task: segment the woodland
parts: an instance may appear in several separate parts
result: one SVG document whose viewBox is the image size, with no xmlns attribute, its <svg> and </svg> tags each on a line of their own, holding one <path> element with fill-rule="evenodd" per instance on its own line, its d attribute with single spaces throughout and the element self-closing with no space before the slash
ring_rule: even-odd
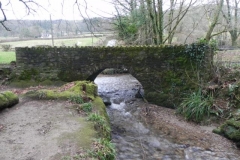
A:
<svg viewBox="0 0 240 160">
<path fill-rule="evenodd" d="M 65 19 L 45 20 L 8 20 L 8 16 L 5 12 L 5 8 L 10 4 L 1 4 L 0 8 L 2 16 L 0 32 L 1 37 L 35 38 L 39 38 L 45 34 L 50 34 L 52 29 L 54 37 L 71 37 L 78 36 L 84 33 L 88 33 L 97 34 L 103 32 L 111 32 L 120 40 L 125 44 L 138 45 L 182 44 L 192 43 L 198 41 L 204 41 L 213 43 L 223 47 L 238 47 L 238 41 L 240 30 L 239 26 L 240 20 L 239 13 L 239 0 L 166 0 L 112 0 L 108 2 L 115 8 L 115 12 L 111 15 L 107 17 L 103 15 L 99 15 L 95 17 L 89 16 L 90 12 L 95 12 L 88 8 L 88 2 L 85 0 L 76 0 L 73 5 L 78 7 L 78 12 L 80 13 L 82 20 L 69 20 Z M 18 2 L 25 6 L 26 12 L 28 14 L 34 14 L 38 11 L 33 8 L 37 7 L 41 8 L 41 2 L 30 0 L 22 0 Z M 18 9 L 12 8 L 13 11 Z M 13 3 L 11 0 L 8 3 Z"/>
</svg>

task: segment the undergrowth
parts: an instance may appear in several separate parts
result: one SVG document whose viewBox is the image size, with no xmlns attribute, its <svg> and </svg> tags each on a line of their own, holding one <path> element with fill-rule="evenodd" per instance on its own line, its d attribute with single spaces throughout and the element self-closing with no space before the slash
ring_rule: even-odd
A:
<svg viewBox="0 0 240 160">
<path fill-rule="evenodd" d="M 69 99 L 70 102 L 80 104 L 84 103 L 83 99 L 80 95 L 78 96 L 70 96 Z"/>
<path fill-rule="evenodd" d="M 90 157 L 92 157 L 96 158 L 100 160 L 114 160 L 115 158 L 115 146 L 111 143 L 111 139 L 110 134 L 111 136 L 111 130 L 107 121 L 106 122 L 106 118 L 96 113 L 92 113 L 88 116 L 87 120 L 90 121 L 92 121 L 94 124 L 95 129 L 97 130 L 102 138 L 96 140 L 93 144 L 93 148 L 92 150 L 88 152 Z"/>
<path fill-rule="evenodd" d="M 201 92 L 201 90 L 197 91 L 199 92 L 193 92 L 193 93 L 188 96 L 190 97 L 185 98 L 178 108 L 176 112 L 182 115 L 187 119 L 185 120 L 190 120 L 198 123 L 209 117 L 212 110 L 211 109 L 212 105 L 213 106 L 214 101 L 213 97 L 209 95 L 209 96 L 204 97 Z"/>
<path fill-rule="evenodd" d="M 91 112 L 92 110 L 92 104 L 90 103 L 84 103 L 81 105 L 81 109 L 85 112 Z"/>
<path fill-rule="evenodd" d="M 104 117 L 96 113 L 92 113 L 88 116 L 87 120 L 90 121 L 94 122 L 94 126 L 96 130 L 98 130 L 100 134 L 104 136 L 105 138 L 110 139 L 110 134 L 111 130 L 108 123 Z"/>
<path fill-rule="evenodd" d="M 114 160 L 115 158 L 116 150 L 115 152 L 115 147 L 109 140 L 104 138 L 99 138 L 101 139 L 97 139 L 94 143 L 94 149 L 90 151 L 89 150 L 89 155 L 92 157 L 94 157 L 100 160 Z"/>
</svg>

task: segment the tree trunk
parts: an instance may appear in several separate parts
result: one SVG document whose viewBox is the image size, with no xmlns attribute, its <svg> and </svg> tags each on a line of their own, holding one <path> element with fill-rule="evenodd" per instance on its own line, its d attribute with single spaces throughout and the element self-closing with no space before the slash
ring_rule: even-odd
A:
<svg viewBox="0 0 240 160">
<path fill-rule="evenodd" d="M 237 41 L 238 37 L 237 32 L 234 33 L 230 32 L 232 45 L 233 47 L 237 47 Z"/>
<path fill-rule="evenodd" d="M 174 0 L 170 0 L 170 9 L 169 13 L 168 17 L 169 15 L 168 20 L 169 25 L 168 28 L 168 44 L 171 44 L 172 42 L 173 36 L 171 36 L 173 21 L 174 8 L 173 10 L 174 6 Z"/>
<path fill-rule="evenodd" d="M 158 30 L 159 38 L 159 44 L 163 44 L 163 1 L 162 0 L 158 0 L 158 24 L 159 32 Z"/>
<path fill-rule="evenodd" d="M 237 40 L 239 36 L 240 32 L 237 30 L 239 30 L 238 25 L 238 17 L 239 19 L 238 14 L 239 10 L 238 5 L 240 1 L 239 0 L 235 0 L 234 3 L 234 16 L 233 16 L 232 16 L 231 9 L 232 11 L 231 5 L 229 0 L 226 0 L 227 6 L 227 13 L 224 13 L 223 11 L 223 16 L 225 19 L 227 23 L 228 27 L 228 32 L 230 33 L 231 37 L 232 46 L 235 47 L 237 46 Z M 232 20 L 232 17 L 234 18 Z"/>
<path fill-rule="evenodd" d="M 153 3 L 155 3 L 155 0 L 151 1 L 152 0 L 147 0 L 147 9 L 149 16 L 151 20 L 153 32 L 153 40 L 155 45 L 157 45 L 159 43 L 158 40 L 157 36 L 158 34 L 157 30 L 156 17 L 153 10 Z"/>
<path fill-rule="evenodd" d="M 209 42 L 212 37 L 212 33 L 218 21 L 220 13 L 221 12 L 224 0 L 220 0 L 220 3 L 218 5 L 217 11 L 216 9 L 213 19 L 213 20 L 210 25 L 206 35 L 205 38 L 206 42 Z"/>
</svg>

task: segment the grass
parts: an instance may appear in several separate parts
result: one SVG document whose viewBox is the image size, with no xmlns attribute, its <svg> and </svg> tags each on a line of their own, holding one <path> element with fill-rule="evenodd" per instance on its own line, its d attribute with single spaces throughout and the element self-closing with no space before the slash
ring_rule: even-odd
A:
<svg viewBox="0 0 240 160">
<path fill-rule="evenodd" d="M 16 56 L 15 52 L 6 52 L 0 51 L 0 64 L 6 64 L 11 62 L 12 61 L 16 61 Z"/>
<path fill-rule="evenodd" d="M 97 139 L 94 144 L 94 150 L 90 151 L 89 152 L 90 156 L 93 157 L 94 157 L 100 160 L 114 160 L 115 158 L 116 153 L 115 148 L 115 146 L 111 143 L 112 142 L 108 140 L 103 138 L 99 138 L 101 139 Z"/>
<path fill-rule="evenodd" d="M 81 96 L 79 95 L 73 95 L 75 96 L 70 96 L 69 99 L 70 102 L 80 104 L 84 103 L 84 102 Z"/>
<path fill-rule="evenodd" d="M 181 114 L 187 119 L 185 120 L 190 120 L 198 123 L 204 120 L 204 118 L 209 117 L 211 112 L 211 108 L 213 105 L 213 97 L 211 96 L 205 97 L 201 94 L 201 90 L 197 91 L 199 92 L 195 92 L 190 95 L 185 99 L 183 101 L 178 108 L 177 113 Z"/>
<path fill-rule="evenodd" d="M 64 46 L 62 45 L 69 46 L 75 46 L 75 44 L 78 44 L 80 46 L 91 46 L 99 40 L 99 38 L 95 38 L 96 37 L 92 38 L 83 38 L 65 39 L 55 39 L 54 41 L 54 45 L 57 46 Z M 30 47 L 40 45 L 52 45 L 52 40 L 50 39 L 48 40 L 44 39 L 39 39 L 35 40 L 23 41 L 10 42 L 0 43 L 0 45 L 5 44 L 5 45 L 8 44 L 12 46 L 12 48 L 19 47 Z"/>
<path fill-rule="evenodd" d="M 92 104 L 90 103 L 83 103 L 81 106 L 82 110 L 85 112 L 91 112 L 92 110 Z"/>
<path fill-rule="evenodd" d="M 97 131 L 103 136 L 106 138 L 108 138 L 110 140 L 111 129 L 110 128 L 108 123 L 105 118 L 105 117 L 102 116 L 96 113 L 92 113 L 88 116 L 87 120 L 90 121 L 94 122 L 94 126 Z"/>
<path fill-rule="evenodd" d="M 62 45 L 69 46 L 75 46 L 75 44 L 78 44 L 78 46 L 91 46 L 95 44 L 99 39 L 94 37 L 93 39 L 91 38 L 83 38 L 65 39 L 56 39 L 54 42 L 55 46 L 64 46 Z M 47 40 L 37 39 L 38 40 L 20 41 L 12 42 L 0 43 L 0 45 L 11 45 L 12 50 L 13 49 L 16 47 L 29 47 L 41 45 L 52 45 L 52 43 L 51 39 Z M 6 64 L 11 62 L 12 61 L 16 61 L 16 55 L 14 51 L 8 52 L 0 51 L 0 64 Z"/>
</svg>

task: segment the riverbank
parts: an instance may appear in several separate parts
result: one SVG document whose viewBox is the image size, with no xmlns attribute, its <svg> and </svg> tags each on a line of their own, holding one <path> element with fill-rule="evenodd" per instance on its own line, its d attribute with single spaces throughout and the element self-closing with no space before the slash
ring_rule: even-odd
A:
<svg viewBox="0 0 240 160">
<path fill-rule="evenodd" d="M 60 87 L 39 86 L 26 88 L 15 88 L 7 86 L 0 86 L 0 92 L 8 90 L 12 91 L 20 97 L 19 103 L 13 107 L 5 109 L 0 112 L 0 160 L 27 160 L 38 159 L 55 160 L 78 159 L 96 159 L 100 156 L 109 156 L 110 153 L 114 158 L 114 150 L 104 144 L 110 144 L 110 129 L 104 104 L 101 99 L 97 95 L 97 89 L 95 84 L 84 81 L 79 81 L 77 82 L 68 83 Z M 101 124 L 97 124 L 97 119 L 91 119 L 92 117 L 101 119 Z"/>
<path fill-rule="evenodd" d="M 216 134 L 212 133 L 212 129 L 216 128 L 218 124 L 213 123 L 203 126 L 187 121 L 182 117 L 175 114 L 175 110 L 159 106 L 146 103 L 141 99 L 134 97 L 141 85 L 135 78 L 130 75 L 99 75 L 95 82 L 99 88 L 99 94 L 112 103 L 108 108 L 108 113 L 112 127 L 112 141 L 116 146 L 118 160 L 132 159 L 145 159 L 149 160 L 158 159 L 164 160 L 173 159 L 180 159 L 191 160 L 196 159 L 203 160 L 207 159 L 216 160 L 238 160 L 239 152 L 234 143 L 223 137 Z M 146 112 L 146 108 L 149 108 L 149 112 Z"/>
<path fill-rule="evenodd" d="M 174 159 L 182 159 L 189 160 L 198 159 L 202 160 L 206 159 L 217 160 L 238 160 L 240 155 L 239 151 L 233 143 L 227 139 L 211 132 L 219 124 L 210 124 L 207 126 L 202 126 L 186 121 L 181 117 L 175 114 L 175 110 L 170 109 L 146 103 L 141 99 L 135 98 L 135 95 L 139 88 L 140 83 L 130 75 L 101 75 L 96 79 L 99 89 L 99 95 L 108 98 L 112 104 L 107 108 L 112 130 L 112 142 L 115 144 L 117 153 L 116 160 L 128 160 L 143 159 L 147 160 L 160 159 L 165 160 Z M 30 158 L 41 159 L 41 157 L 52 160 L 77 156 L 86 154 L 84 144 L 80 143 L 82 139 L 86 139 L 89 134 L 79 136 L 76 131 L 87 130 L 83 127 L 89 127 L 93 129 L 92 123 L 86 122 L 77 123 L 80 121 L 78 111 L 71 108 L 72 103 L 55 100 L 38 100 L 30 101 L 26 99 L 20 99 L 20 103 L 12 108 L 5 110 L 0 115 L 0 130 L 2 149 L 8 148 L 9 150 L 2 150 L 1 153 L 7 154 L 12 159 L 25 159 Z M 41 86 L 25 89 L 8 88 L 7 86 L 1 86 L 1 91 L 6 90 L 11 90 L 19 94 L 24 94 L 32 90 L 43 90 Z M 61 133 L 57 130 L 63 131 L 72 132 L 68 134 L 64 133 L 66 139 L 62 140 Z M 58 121 L 53 121 L 52 117 L 59 117 Z M 52 143 L 59 147 L 50 148 Z M 39 141 L 37 145 L 31 143 L 34 141 Z M 62 125 L 71 128 L 61 128 Z M 149 112 L 145 112 L 148 105 Z M 5 160 L 7 156 L 2 157 L 0 158 Z M 59 138 L 53 137 L 57 135 L 61 136 Z M 33 148 L 27 148 L 23 145 L 29 146 Z M 89 138 L 94 139 L 94 135 Z"/>
<path fill-rule="evenodd" d="M 142 102 L 136 101 L 134 105 L 137 105 L 142 108 L 140 116 L 143 122 L 150 127 L 152 127 L 155 132 L 165 136 L 165 138 L 182 145 L 187 148 L 191 146 L 196 146 L 213 153 L 217 157 L 224 158 L 227 154 L 229 159 L 239 159 L 236 157 L 240 156 L 240 151 L 233 142 L 219 135 L 212 132 L 213 129 L 217 128 L 220 124 L 214 123 L 207 125 L 201 125 L 191 122 L 187 121 L 182 117 L 175 114 L 175 110 L 163 107 L 150 104 L 142 104 Z M 148 106 L 150 111 L 147 114 L 146 110 L 146 106 Z"/>
</svg>

